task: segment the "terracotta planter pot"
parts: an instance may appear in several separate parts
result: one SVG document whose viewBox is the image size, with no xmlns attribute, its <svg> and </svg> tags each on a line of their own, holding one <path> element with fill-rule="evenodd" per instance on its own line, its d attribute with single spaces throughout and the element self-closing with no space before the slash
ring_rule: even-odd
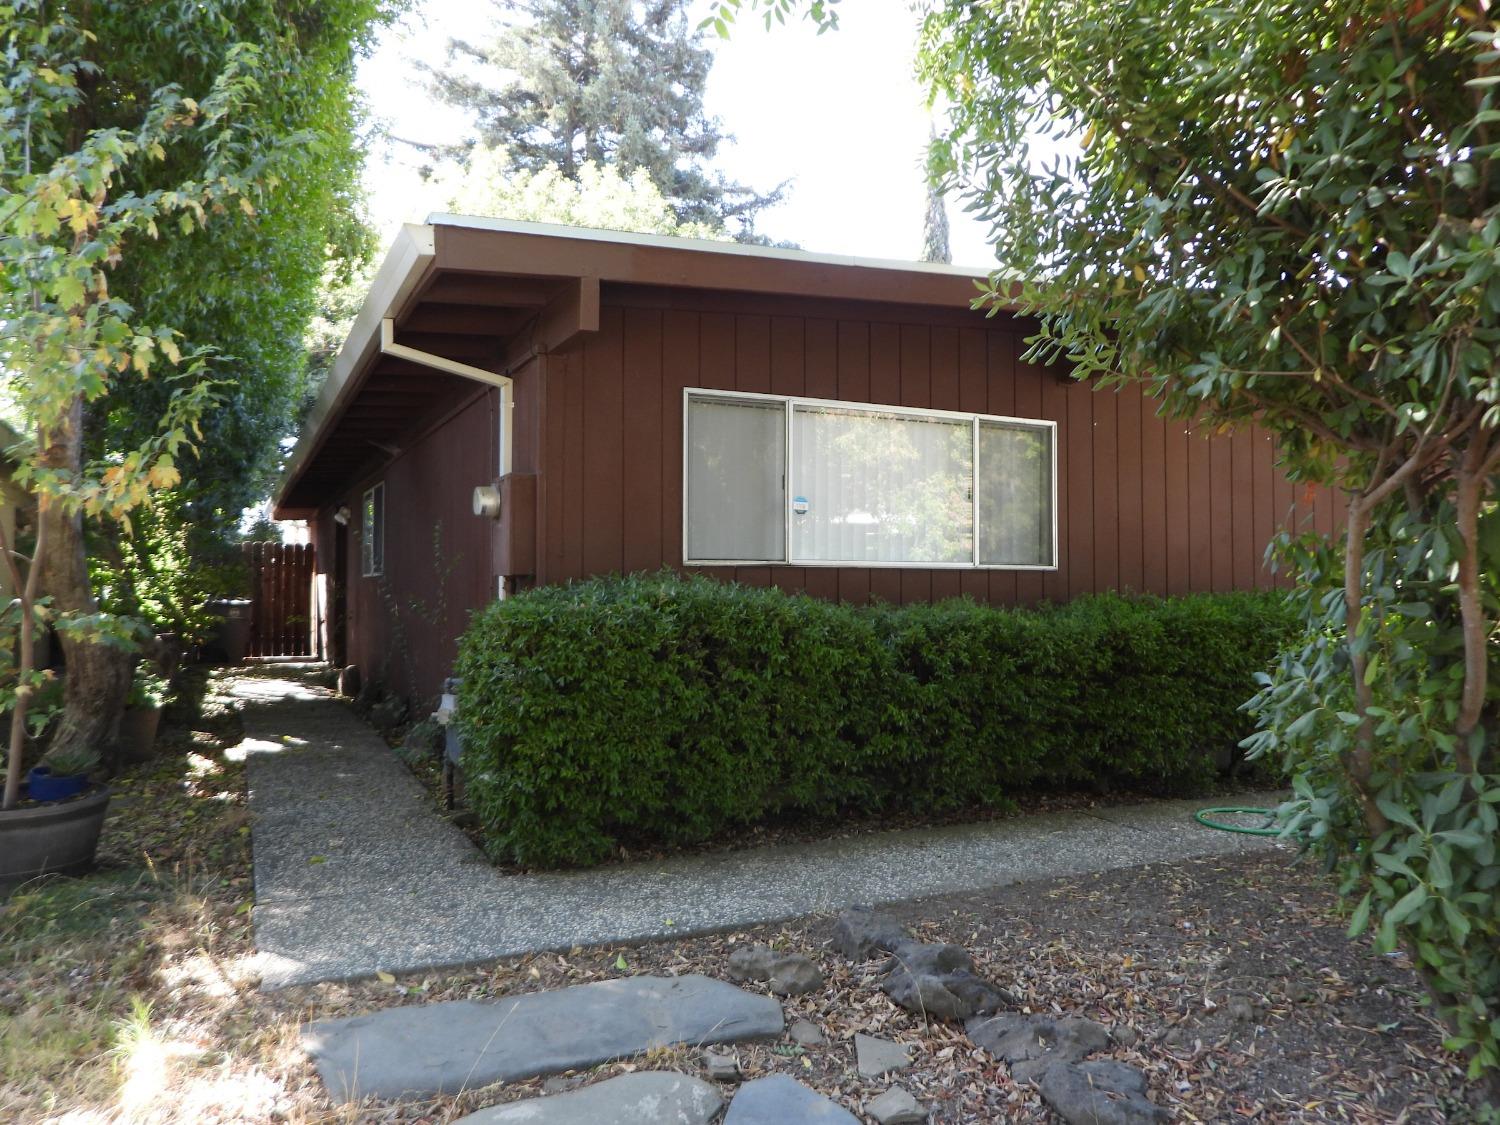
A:
<svg viewBox="0 0 1500 1125">
<path fill-rule="evenodd" d="M 22 883 L 45 874 L 81 874 L 92 868 L 110 794 L 107 788 L 100 787 L 73 800 L 0 812 L 0 895 L 6 894 Z"/>
<path fill-rule="evenodd" d="M 153 756 L 162 711 L 162 707 L 141 707 L 129 706 L 124 710 L 119 731 L 119 743 L 124 757 L 130 762 L 144 762 Z"/>
</svg>

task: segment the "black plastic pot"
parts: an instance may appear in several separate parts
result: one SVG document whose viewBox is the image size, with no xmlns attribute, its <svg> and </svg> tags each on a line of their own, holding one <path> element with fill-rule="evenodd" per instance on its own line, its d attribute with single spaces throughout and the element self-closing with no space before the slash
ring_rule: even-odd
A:
<svg viewBox="0 0 1500 1125">
<path fill-rule="evenodd" d="M 71 800 L 0 812 L 0 894 L 6 894 L 22 883 L 46 874 L 82 874 L 92 868 L 110 796 L 109 788 L 101 787 Z"/>
<path fill-rule="evenodd" d="M 212 633 L 201 648 L 200 658 L 216 659 L 228 664 L 237 665 L 243 660 L 248 648 L 251 623 L 251 603 L 250 599 L 218 598 L 205 603 L 202 608 L 219 619 Z"/>
</svg>

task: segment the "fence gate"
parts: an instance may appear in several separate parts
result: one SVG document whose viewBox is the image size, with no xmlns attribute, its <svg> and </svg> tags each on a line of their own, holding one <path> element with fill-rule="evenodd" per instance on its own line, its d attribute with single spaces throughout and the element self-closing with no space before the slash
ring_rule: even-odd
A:
<svg viewBox="0 0 1500 1125">
<path fill-rule="evenodd" d="M 251 625 L 247 654 L 248 658 L 321 658 L 319 629 L 314 610 L 313 585 L 315 554 L 312 544 L 296 545 L 275 542 L 253 542 L 244 544 L 245 560 L 249 568 L 252 599 Z"/>
</svg>

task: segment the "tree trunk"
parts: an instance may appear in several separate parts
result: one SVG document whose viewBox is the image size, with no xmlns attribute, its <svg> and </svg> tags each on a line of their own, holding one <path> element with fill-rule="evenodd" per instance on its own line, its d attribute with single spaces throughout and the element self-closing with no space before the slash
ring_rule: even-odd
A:
<svg viewBox="0 0 1500 1125">
<path fill-rule="evenodd" d="M 66 666 L 64 712 L 48 750 L 77 749 L 102 755 L 113 745 L 131 680 L 132 660 L 128 650 L 64 630 L 58 630 Z M 38 515 L 39 529 L 46 537 L 47 549 L 41 562 L 41 591 L 52 599 L 52 610 L 58 615 L 81 616 L 99 612 L 89 579 L 81 514 L 55 503 L 42 505 Z M 43 453 L 44 468 L 76 477 L 81 467 L 82 402 L 76 404 Z"/>
<path fill-rule="evenodd" d="M 1363 558 L 1370 521 L 1370 509 L 1366 495 L 1356 494 L 1350 498 L 1346 528 L 1344 593 L 1346 617 L 1346 639 L 1354 688 L 1355 710 L 1360 719 L 1355 731 L 1355 747 L 1346 754 L 1345 766 L 1359 794 L 1364 818 L 1370 833 L 1377 836 L 1389 826 L 1389 822 L 1377 805 L 1371 783 L 1374 769 L 1374 720 L 1368 710 L 1373 704 L 1373 691 L 1366 681 L 1367 662 L 1360 637 L 1363 625 Z"/>
</svg>

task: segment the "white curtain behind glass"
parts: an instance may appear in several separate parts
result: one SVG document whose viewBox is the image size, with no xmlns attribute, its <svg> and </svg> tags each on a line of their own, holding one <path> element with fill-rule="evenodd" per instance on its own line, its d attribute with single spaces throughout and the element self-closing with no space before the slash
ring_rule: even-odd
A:
<svg viewBox="0 0 1500 1125">
<path fill-rule="evenodd" d="M 1051 494 L 1052 459 L 1050 430 L 981 421 L 979 437 L 980 494 L 979 507 L 979 562 L 988 565 L 1051 565 L 1053 561 Z"/>
<path fill-rule="evenodd" d="M 688 404 L 686 498 L 687 557 L 696 560 L 783 560 L 785 539 L 783 473 L 785 458 L 785 410 L 781 404 L 721 399 L 690 399 Z"/>
<path fill-rule="evenodd" d="M 793 414 L 792 517 L 792 560 L 899 563 L 972 562 L 972 436 L 971 423 L 829 408 L 797 406 Z"/>
</svg>

